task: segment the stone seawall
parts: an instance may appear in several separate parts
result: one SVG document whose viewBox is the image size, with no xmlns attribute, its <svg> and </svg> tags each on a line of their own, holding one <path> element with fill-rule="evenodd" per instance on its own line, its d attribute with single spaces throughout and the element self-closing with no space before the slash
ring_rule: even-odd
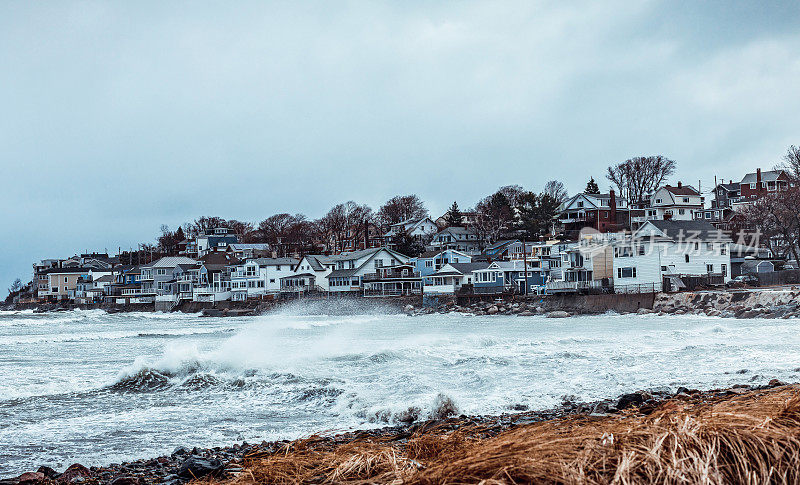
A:
<svg viewBox="0 0 800 485">
<path fill-rule="evenodd" d="M 788 289 L 749 291 L 708 291 L 667 294 L 663 293 L 657 296 L 653 308 L 656 312 L 675 314 L 702 314 L 712 316 L 743 318 L 789 318 L 800 317 L 800 291 L 793 288 Z"/>
</svg>

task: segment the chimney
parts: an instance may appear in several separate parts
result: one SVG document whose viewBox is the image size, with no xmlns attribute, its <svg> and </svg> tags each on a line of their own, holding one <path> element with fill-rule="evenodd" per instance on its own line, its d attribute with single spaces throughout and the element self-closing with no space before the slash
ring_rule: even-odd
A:
<svg viewBox="0 0 800 485">
<path fill-rule="evenodd" d="M 681 188 L 682 186 L 682 182 L 680 181 L 678 181 L 677 186 L 677 188 Z"/>
<path fill-rule="evenodd" d="M 756 178 L 756 193 L 760 193 L 762 189 L 762 182 L 761 184 L 762 178 L 761 169 L 757 167 Z"/>
<path fill-rule="evenodd" d="M 609 192 L 609 218 L 616 230 L 617 218 L 616 199 L 615 192 L 612 188 Z"/>
</svg>

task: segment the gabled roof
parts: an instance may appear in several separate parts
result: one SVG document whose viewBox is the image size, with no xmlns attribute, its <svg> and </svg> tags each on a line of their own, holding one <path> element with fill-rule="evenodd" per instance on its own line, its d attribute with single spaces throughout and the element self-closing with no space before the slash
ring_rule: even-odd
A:
<svg viewBox="0 0 800 485">
<path fill-rule="evenodd" d="M 696 239 L 704 241 L 733 242 L 730 238 L 721 231 L 708 222 L 699 220 L 680 221 L 672 220 L 651 220 L 642 225 L 633 237 L 640 237 L 645 234 L 649 225 L 653 226 L 666 237 L 675 241 L 690 239 Z"/>
<path fill-rule="evenodd" d="M 782 170 L 773 170 L 771 171 L 761 171 L 761 181 L 764 182 L 776 181 L 781 175 L 786 173 Z M 753 172 L 745 175 L 739 184 L 748 184 L 757 182 L 757 172 Z"/>
<path fill-rule="evenodd" d="M 678 186 L 674 186 L 666 185 L 661 188 L 675 195 L 686 196 L 700 196 L 700 193 L 691 186 L 689 185 L 682 185 Z"/>
<path fill-rule="evenodd" d="M 187 257 L 177 256 L 173 257 L 172 256 L 168 257 L 163 257 L 156 261 L 140 266 L 143 268 L 172 268 L 176 267 L 180 264 L 197 264 L 197 261 L 193 259 Z"/>
<path fill-rule="evenodd" d="M 233 250 L 259 249 L 262 250 L 269 250 L 270 246 L 268 243 L 232 243 L 227 246 Z"/>
<path fill-rule="evenodd" d="M 83 267 L 68 267 L 66 268 L 55 268 L 44 270 L 38 274 L 56 274 L 79 273 L 89 273 L 97 268 Z"/>
<path fill-rule="evenodd" d="M 441 270 L 430 276 L 450 275 L 455 273 L 448 268 L 452 268 L 458 274 L 464 275 L 469 274 L 476 270 L 486 269 L 491 263 L 485 262 L 480 262 L 474 263 L 448 263 L 447 265 L 443 266 Z"/>
<path fill-rule="evenodd" d="M 285 257 L 283 258 L 259 258 L 249 259 L 248 262 L 254 262 L 260 266 L 277 266 L 286 265 L 293 266 L 299 263 L 297 259 Z"/>
</svg>

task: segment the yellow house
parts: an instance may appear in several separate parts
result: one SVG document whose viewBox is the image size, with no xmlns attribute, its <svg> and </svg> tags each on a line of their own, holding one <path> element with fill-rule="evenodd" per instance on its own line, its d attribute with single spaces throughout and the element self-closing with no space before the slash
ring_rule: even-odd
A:
<svg viewBox="0 0 800 485">
<path fill-rule="evenodd" d="M 47 276 L 49 284 L 49 288 L 45 289 L 40 289 L 38 293 L 40 298 L 54 300 L 63 300 L 69 298 L 70 292 L 76 289 L 78 278 L 82 276 L 87 276 L 92 270 L 92 268 L 55 268 L 45 272 Z"/>
</svg>

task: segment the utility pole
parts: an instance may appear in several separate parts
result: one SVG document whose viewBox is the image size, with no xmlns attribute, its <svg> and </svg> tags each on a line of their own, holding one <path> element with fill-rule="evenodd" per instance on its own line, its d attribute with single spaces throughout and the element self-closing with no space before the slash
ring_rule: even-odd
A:
<svg viewBox="0 0 800 485">
<path fill-rule="evenodd" d="M 524 295 L 527 296 L 528 294 L 528 283 L 527 260 L 527 247 L 524 237 L 522 240 L 523 251 L 524 269 L 523 279 L 524 283 Z"/>
</svg>

